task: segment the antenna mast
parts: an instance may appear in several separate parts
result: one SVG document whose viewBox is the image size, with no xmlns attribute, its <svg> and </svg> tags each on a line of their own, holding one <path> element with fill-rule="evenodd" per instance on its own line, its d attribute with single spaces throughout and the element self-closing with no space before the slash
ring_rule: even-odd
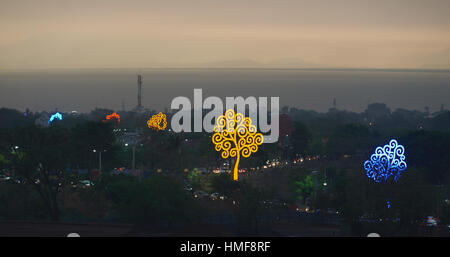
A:
<svg viewBox="0 0 450 257">
<path fill-rule="evenodd" d="M 141 110 L 142 108 L 142 101 L 141 103 L 142 97 L 142 77 L 139 73 L 137 82 L 138 88 L 138 107 L 137 105 L 138 110 Z"/>
</svg>

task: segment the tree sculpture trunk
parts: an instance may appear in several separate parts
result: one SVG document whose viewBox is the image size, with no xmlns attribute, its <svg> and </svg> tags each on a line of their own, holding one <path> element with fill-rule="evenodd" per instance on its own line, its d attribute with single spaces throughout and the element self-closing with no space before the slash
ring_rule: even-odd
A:
<svg viewBox="0 0 450 257">
<path fill-rule="evenodd" d="M 236 182 L 238 179 L 238 168 L 240 157 L 240 155 L 238 151 L 236 158 L 233 172 L 233 178 Z"/>
</svg>

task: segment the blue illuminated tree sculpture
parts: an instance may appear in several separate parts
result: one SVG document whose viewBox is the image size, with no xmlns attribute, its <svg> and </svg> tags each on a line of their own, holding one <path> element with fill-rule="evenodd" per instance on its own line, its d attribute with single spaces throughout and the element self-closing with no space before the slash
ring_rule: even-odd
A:
<svg viewBox="0 0 450 257">
<path fill-rule="evenodd" d="M 405 150 L 403 146 L 398 144 L 398 143 L 395 139 L 391 139 L 389 143 L 382 147 L 378 147 L 375 149 L 375 153 L 371 155 L 370 159 L 364 162 L 364 168 L 368 177 L 378 183 L 383 181 L 387 183 L 388 178 L 392 176 L 394 181 L 396 182 L 400 179 L 401 173 L 405 171 L 407 167 L 405 160 Z M 390 208 L 390 199 L 387 202 L 387 207 Z"/>
<path fill-rule="evenodd" d="M 396 182 L 399 180 L 401 173 L 405 170 L 407 166 L 405 160 L 405 150 L 403 146 L 398 144 L 398 142 L 393 138 L 388 144 L 382 147 L 377 147 L 374 154 L 371 155 L 370 160 L 364 161 L 364 168 L 367 172 L 367 176 L 372 179 L 376 182 L 387 181 L 390 176 L 393 176 L 394 181 Z"/>
<path fill-rule="evenodd" d="M 50 118 L 48 122 L 48 124 L 49 124 L 55 120 L 55 119 L 62 120 L 62 113 L 61 115 L 58 111 L 57 113 L 53 114 Z"/>
</svg>

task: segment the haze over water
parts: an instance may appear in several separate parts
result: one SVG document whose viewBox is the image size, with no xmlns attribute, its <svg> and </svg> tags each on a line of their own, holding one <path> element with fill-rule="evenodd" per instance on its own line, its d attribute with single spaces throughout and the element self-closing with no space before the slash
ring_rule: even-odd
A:
<svg viewBox="0 0 450 257">
<path fill-rule="evenodd" d="M 286 105 L 303 109 L 308 109 L 325 112 L 332 106 L 333 97 L 336 97 L 338 109 L 360 112 L 364 111 L 368 104 L 376 102 L 386 103 L 393 110 L 397 108 L 414 109 L 423 111 L 425 106 L 429 106 L 431 112 L 438 111 L 442 103 L 447 110 L 450 105 L 450 71 L 404 71 L 382 70 L 304 70 L 282 69 L 96 69 L 79 70 L 0 72 L 0 106 L 22 110 L 28 107 L 32 111 L 52 110 L 88 112 L 96 107 L 113 109 L 117 111 L 122 110 L 122 100 L 128 111 L 137 105 L 137 73 L 143 74 L 143 105 L 147 108 L 163 111 L 165 107 L 169 107 L 173 98 L 177 96 L 185 96 L 193 100 L 193 88 L 203 88 L 203 98 L 210 96 L 269 96 L 280 96 L 280 107 Z"/>
</svg>

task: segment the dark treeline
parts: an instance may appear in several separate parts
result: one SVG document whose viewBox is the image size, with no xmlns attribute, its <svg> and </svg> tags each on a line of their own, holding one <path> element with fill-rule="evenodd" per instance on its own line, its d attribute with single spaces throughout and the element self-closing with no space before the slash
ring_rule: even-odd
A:
<svg viewBox="0 0 450 257">
<path fill-rule="evenodd" d="M 383 104 L 372 104 L 361 114 L 332 108 L 326 113 L 283 107 L 280 116 L 280 135 L 278 143 L 262 145 L 257 153 L 241 161 L 240 166 L 248 172 L 240 175 L 240 182 L 233 182 L 228 174 L 213 174 L 210 170 L 220 168 L 226 163 L 214 149 L 209 133 L 174 133 L 169 130 L 171 114 L 167 112 L 169 127 L 164 131 L 155 131 L 147 128 L 146 122 L 155 112 L 118 112 L 121 122 L 102 122 L 114 110 L 96 109 L 89 113 L 63 113 L 63 119 L 48 124 L 49 113 L 0 109 L 0 174 L 5 182 L 0 183 L 0 217 L 4 219 L 53 219 L 78 220 L 82 219 L 127 221 L 139 224 L 167 224 L 197 222 L 214 211 L 209 205 L 203 206 L 186 193 L 186 187 L 192 187 L 192 191 L 218 192 L 240 203 L 229 208 L 240 225 L 256 232 L 265 218 L 278 216 L 277 211 L 261 203 L 282 202 L 304 208 L 321 210 L 335 209 L 344 220 L 342 233 L 351 235 L 363 233 L 380 224 L 363 222 L 362 220 L 384 220 L 385 232 L 392 235 L 417 233 L 416 225 L 427 215 L 437 216 L 444 222 L 450 223 L 449 193 L 450 189 L 450 112 L 444 110 L 434 113 L 398 109 L 393 111 Z M 408 168 L 399 182 L 375 183 L 367 178 L 361 164 L 370 157 L 376 147 L 386 144 L 393 137 L 405 146 Z M 141 172 L 137 176 L 117 175 L 117 169 L 132 169 L 132 149 L 135 149 L 135 169 Z M 93 186 L 79 186 L 79 180 L 94 180 Z M 386 199 L 391 199 L 392 207 L 386 210 Z M 80 174 L 79 170 L 88 170 Z"/>
</svg>

